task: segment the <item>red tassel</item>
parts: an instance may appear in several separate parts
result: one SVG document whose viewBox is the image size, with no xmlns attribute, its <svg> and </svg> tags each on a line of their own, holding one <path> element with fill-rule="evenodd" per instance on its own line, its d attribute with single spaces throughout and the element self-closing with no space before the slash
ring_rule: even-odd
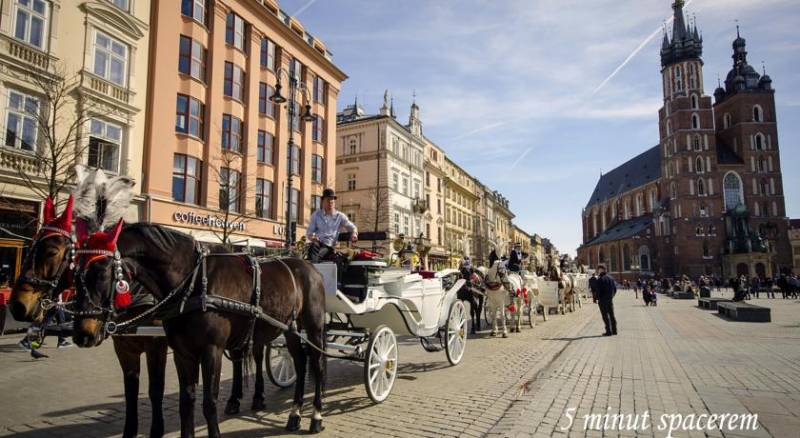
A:
<svg viewBox="0 0 800 438">
<path fill-rule="evenodd" d="M 120 309 L 125 308 L 131 304 L 132 300 L 132 294 L 129 292 L 125 292 L 121 293 L 116 293 L 114 301 L 115 308 Z"/>
<path fill-rule="evenodd" d="M 516 308 L 514 304 L 512 304 L 508 306 L 508 311 L 512 313 L 514 313 L 516 312 Z"/>
</svg>

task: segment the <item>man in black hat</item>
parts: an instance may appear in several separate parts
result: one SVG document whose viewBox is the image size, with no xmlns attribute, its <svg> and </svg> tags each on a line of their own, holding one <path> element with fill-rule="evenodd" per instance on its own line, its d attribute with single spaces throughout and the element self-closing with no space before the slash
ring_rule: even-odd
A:
<svg viewBox="0 0 800 438">
<path fill-rule="evenodd" d="M 521 247 L 519 243 L 516 243 L 511 251 L 510 256 L 508 263 L 508 267 L 509 271 L 515 272 L 519 272 L 521 268 L 522 258 L 520 247 Z"/>
<path fill-rule="evenodd" d="M 348 218 L 345 214 L 335 209 L 335 204 L 336 196 L 333 189 L 327 188 L 323 190 L 322 199 L 322 208 L 312 214 L 306 234 L 307 239 L 310 243 L 309 250 L 309 259 L 315 263 L 321 260 L 328 260 L 332 259 L 335 253 L 335 246 L 338 239 L 339 232 L 343 229 L 351 232 L 351 241 L 355 243 L 358 239 L 358 234 L 357 227 Z"/>
<path fill-rule="evenodd" d="M 595 300 L 598 304 L 605 326 L 605 332 L 603 336 L 617 335 L 617 328 L 613 305 L 613 299 L 616 293 L 616 281 L 609 275 L 607 275 L 605 265 L 599 264 L 596 270 L 598 276 L 595 282 L 595 287 L 596 291 Z"/>
</svg>

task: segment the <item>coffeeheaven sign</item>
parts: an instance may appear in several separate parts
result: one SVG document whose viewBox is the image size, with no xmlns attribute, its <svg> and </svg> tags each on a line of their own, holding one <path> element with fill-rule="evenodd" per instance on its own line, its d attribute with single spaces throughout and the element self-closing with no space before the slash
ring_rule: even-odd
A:
<svg viewBox="0 0 800 438">
<path fill-rule="evenodd" d="M 247 225 L 242 221 L 228 221 L 213 215 L 202 215 L 191 212 L 176 211 L 173 215 L 173 220 L 179 223 L 199 225 L 215 228 L 225 229 L 226 228 L 232 231 L 244 231 Z"/>
</svg>

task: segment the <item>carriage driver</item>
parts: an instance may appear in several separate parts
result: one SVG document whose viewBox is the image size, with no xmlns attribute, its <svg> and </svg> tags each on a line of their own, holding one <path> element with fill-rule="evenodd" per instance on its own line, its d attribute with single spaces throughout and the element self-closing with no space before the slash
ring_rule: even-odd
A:
<svg viewBox="0 0 800 438">
<path fill-rule="evenodd" d="M 463 278 L 468 280 L 472 274 L 473 268 L 472 263 L 469 256 L 465 255 L 461 261 L 459 268 Z"/>
<path fill-rule="evenodd" d="M 339 232 L 344 229 L 352 233 L 351 238 L 352 243 L 358 241 L 358 232 L 357 228 L 348 218 L 345 214 L 335 209 L 335 204 L 336 196 L 334 190 L 326 187 L 323 191 L 321 203 L 323 207 L 312 214 L 306 234 L 306 238 L 310 241 L 308 256 L 311 262 L 316 263 L 322 260 L 332 260 L 335 253 L 335 246 L 338 239 Z"/>
</svg>

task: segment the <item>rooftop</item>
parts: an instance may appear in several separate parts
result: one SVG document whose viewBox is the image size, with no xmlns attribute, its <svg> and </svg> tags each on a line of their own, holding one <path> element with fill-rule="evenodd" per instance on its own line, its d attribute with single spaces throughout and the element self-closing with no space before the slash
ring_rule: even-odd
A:
<svg viewBox="0 0 800 438">
<path fill-rule="evenodd" d="M 661 164 L 661 154 L 659 146 L 656 145 L 607 173 L 601 176 L 586 206 L 588 208 L 595 204 L 600 203 L 640 186 L 660 178 Z"/>
</svg>

